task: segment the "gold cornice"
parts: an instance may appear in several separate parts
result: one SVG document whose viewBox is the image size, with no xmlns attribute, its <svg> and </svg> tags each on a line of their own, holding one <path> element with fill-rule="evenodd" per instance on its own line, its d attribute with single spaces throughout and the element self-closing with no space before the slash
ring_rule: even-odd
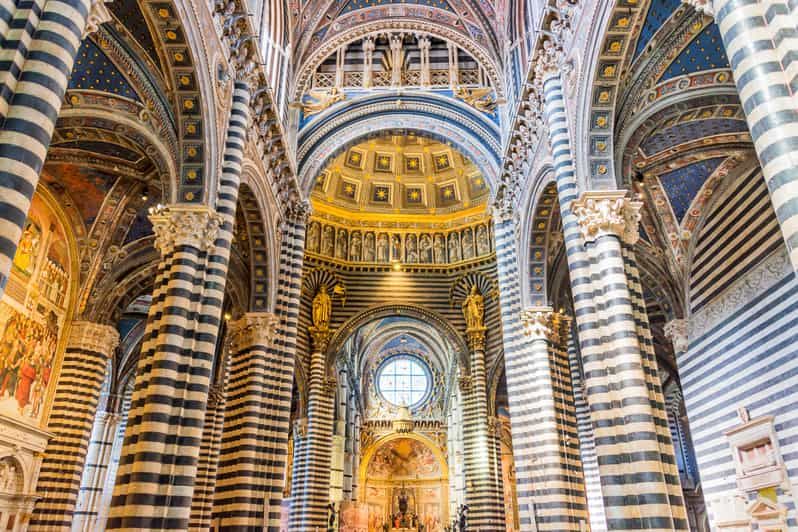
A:
<svg viewBox="0 0 798 532">
<path fill-rule="evenodd" d="M 339 270 L 376 272 L 377 271 L 397 271 L 394 263 L 372 262 L 354 262 L 346 260 L 336 259 L 305 250 L 304 261 L 305 265 L 324 266 L 335 266 Z M 416 273 L 423 272 L 455 272 L 461 270 L 470 270 L 477 266 L 495 262 L 496 256 L 494 251 L 489 254 L 455 263 L 443 264 L 415 263 L 399 263 L 402 272 Z"/>
<path fill-rule="evenodd" d="M 436 212 L 407 214 L 390 212 L 356 211 L 328 204 L 312 201 L 312 218 L 335 224 L 343 225 L 349 228 L 363 228 L 379 230 L 400 229 L 397 225 L 404 225 L 407 229 L 411 224 L 413 231 L 426 228 L 435 229 L 455 229 L 486 222 L 491 218 L 485 203 L 470 208 L 451 213 L 440 213 Z"/>
</svg>

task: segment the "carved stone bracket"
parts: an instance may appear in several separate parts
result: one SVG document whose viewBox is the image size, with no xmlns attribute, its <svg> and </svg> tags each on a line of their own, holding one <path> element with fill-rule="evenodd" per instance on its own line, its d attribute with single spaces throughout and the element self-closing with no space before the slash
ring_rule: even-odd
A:
<svg viewBox="0 0 798 532">
<path fill-rule="evenodd" d="M 466 330 L 466 336 L 468 344 L 472 351 L 485 351 L 486 335 L 487 327 L 479 327 L 477 328 L 470 328 Z"/>
<path fill-rule="evenodd" d="M 152 223 L 155 236 L 155 245 L 162 255 L 166 255 L 172 252 L 176 246 L 193 246 L 204 252 L 211 249 L 214 245 L 222 220 L 220 215 L 207 206 L 201 205 L 174 204 L 169 206 L 159 206 L 151 209 L 149 217 Z"/>
<path fill-rule="evenodd" d="M 324 353 L 327 349 L 330 341 L 333 335 L 333 331 L 328 328 L 318 328 L 314 326 L 308 327 L 313 343 L 314 351 Z"/>
<path fill-rule="evenodd" d="M 230 324 L 230 331 L 233 349 L 237 350 L 256 345 L 265 346 L 269 346 L 274 337 L 279 323 L 279 319 L 275 314 L 266 312 L 260 312 L 256 313 L 248 313 Z"/>
<path fill-rule="evenodd" d="M 572 209 L 576 217 L 586 242 L 593 242 L 601 236 L 608 235 L 616 236 L 627 244 L 634 245 L 639 239 L 638 226 L 641 218 L 640 211 L 642 207 L 642 202 L 628 198 L 625 191 L 587 191 L 580 198 L 572 203 Z"/>
<path fill-rule="evenodd" d="M 687 321 L 682 319 L 674 319 L 665 324 L 664 329 L 665 336 L 671 340 L 675 353 L 687 353 L 689 346 L 688 330 Z"/>
<path fill-rule="evenodd" d="M 107 325 L 86 321 L 76 321 L 72 323 L 68 343 L 68 347 L 73 348 L 80 348 L 90 351 L 104 354 L 109 357 L 112 355 L 119 342 L 119 334 L 115 327 Z"/>
<path fill-rule="evenodd" d="M 545 39 L 542 43 L 541 48 L 537 51 L 534 68 L 535 75 L 534 84 L 539 94 L 543 94 L 542 89 L 543 85 L 548 78 L 559 76 L 561 73 L 561 66 L 563 58 L 563 52 L 560 44 L 551 39 Z"/>
</svg>

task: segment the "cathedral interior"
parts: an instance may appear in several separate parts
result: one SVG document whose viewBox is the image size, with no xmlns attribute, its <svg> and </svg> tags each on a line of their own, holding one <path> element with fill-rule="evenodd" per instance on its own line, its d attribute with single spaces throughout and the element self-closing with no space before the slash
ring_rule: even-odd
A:
<svg viewBox="0 0 798 532">
<path fill-rule="evenodd" d="M 798 1 L 779 0 L 0 0 L 0 530 L 16 532 L 184 531 L 277 532 L 798 531 Z"/>
</svg>

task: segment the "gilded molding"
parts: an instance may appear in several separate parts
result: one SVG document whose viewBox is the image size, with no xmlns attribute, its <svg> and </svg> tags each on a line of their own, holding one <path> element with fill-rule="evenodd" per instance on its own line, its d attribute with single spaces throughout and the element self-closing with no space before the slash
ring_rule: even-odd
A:
<svg viewBox="0 0 798 532">
<path fill-rule="evenodd" d="M 588 191 L 572 203 L 572 210 L 576 217 L 586 242 L 593 242 L 601 236 L 608 235 L 616 236 L 627 244 L 634 245 L 639 239 L 638 225 L 641 219 L 640 209 L 642 208 L 642 202 L 626 197 L 627 191 Z"/>
<path fill-rule="evenodd" d="M 68 348 L 77 348 L 103 354 L 110 358 L 119 343 L 119 334 L 115 327 L 108 325 L 85 321 L 76 321 L 72 323 L 68 343 Z"/>
<path fill-rule="evenodd" d="M 173 204 L 168 206 L 158 206 L 152 209 L 149 216 L 155 235 L 155 247 L 165 256 L 172 252 L 176 246 L 192 246 L 204 251 L 211 249 L 215 244 L 215 240 L 221 225 L 221 216 L 206 205 Z"/>
</svg>

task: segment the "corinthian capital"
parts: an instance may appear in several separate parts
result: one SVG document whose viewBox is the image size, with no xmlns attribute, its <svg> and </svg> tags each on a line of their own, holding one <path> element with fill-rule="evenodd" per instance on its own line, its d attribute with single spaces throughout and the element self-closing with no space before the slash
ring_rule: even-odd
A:
<svg viewBox="0 0 798 532">
<path fill-rule="evenodd" d="M 208 206 L 198 205 L 175 204 L 168 206 L 159 206 L 151 209 L 149 217 L 152 223 L 155 234 L 155 246 L 161 251 L 162 255 L 167 255 L 177 246 L 191 246 L 206 251 L 214 246 L 217 234 L 221 224 L 221 216 Z"/>
<path fill-rule="evenodd" d="M 551 307 L 530 307 L 521 311 L 520 318 L 523 325 L 525 335 L 532 340 L 548 340 L 553 343 L 558 343 L 560 339 L 554 311 Z"/>
<path fill-rule="evenodd" d="M 230 331 L 233 341 L 233 348 L 237 350 L 252 346 L 269 346 L 274 337 L 276 331 L 279 324 L 279 319 L 275 314 L 266 312 L 255 312 L 248 313 L 230 324 Z"/>
<path fill-rule="evenodd" d="M 633 200 L 627 197 L 625 191 L 598 191 L 594 192 L 586 192 L 577 200 L 572 203 L 572 210 L 577 219 L 586 242 L 593 242 L 599 237 L 605 235 L 614 235 L 631 245 L 635 244 L 639 238 L 638 225 L 641 218 L 640 211 L 643 202 Z"/>
<path fill-rule="evenodd" d="M 696 11 L 704 14 L 714 18 L 715 12 L 713 4 L 713 0 L 682 0 L 685 4 L 693 6 Z"/>
<path fill-rule="evenodd" d="M 107 325 L 86 321 L 74 321 L 71 326 L 68 342 L 68 348 L 78 348 L 97 353 L 101 353 L 110 357 L 119 342 L 119 333 L 114 327 Z"/>
</svg>

